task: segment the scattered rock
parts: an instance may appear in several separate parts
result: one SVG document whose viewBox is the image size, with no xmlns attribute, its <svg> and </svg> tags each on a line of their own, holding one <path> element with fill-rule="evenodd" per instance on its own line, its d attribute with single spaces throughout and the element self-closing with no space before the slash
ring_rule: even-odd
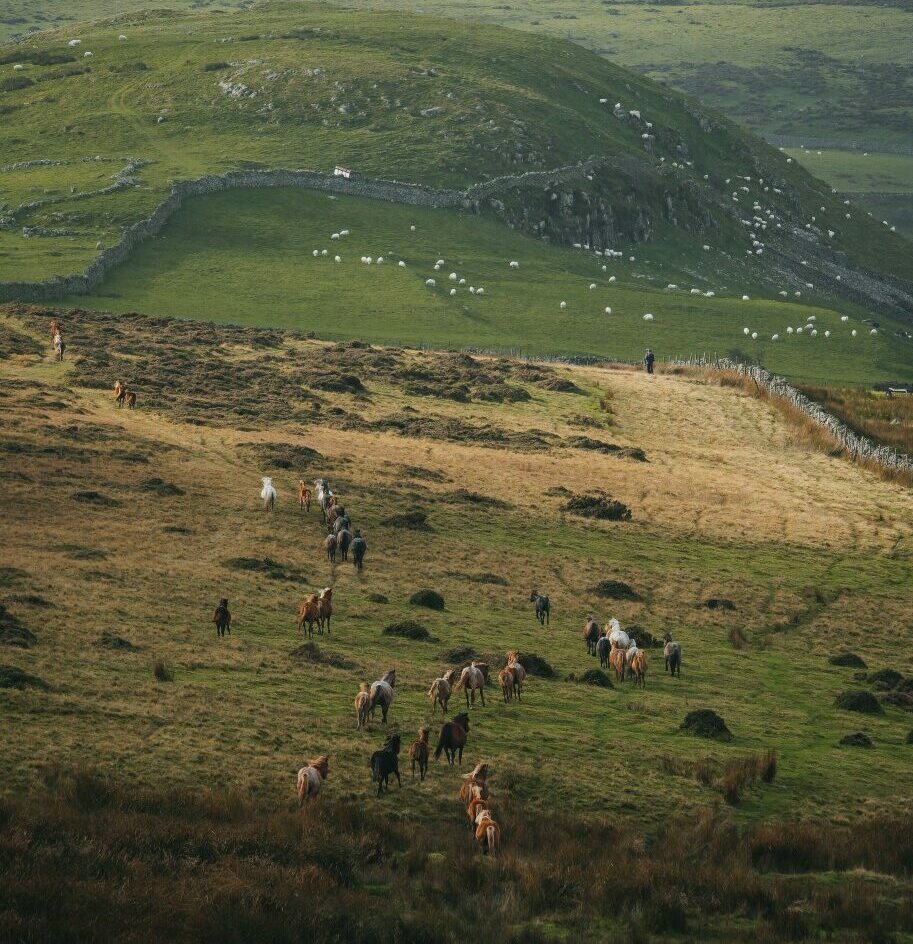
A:
<svg viewBox="0 0 913 944">
<path fill-rule="evenodd" d="M 838 694 L 835 700 L 836 707 L 845 710 L 868 714 L 879 714 L 883 713 L 882 707 L 875 695 L 870 692 L 861 690 L 849 690 Z"/>
<path fill-rule="evenodd" d="M 21 648 L 28 648 L 37 642 L 37 637 L 14 615 L 7 610 L 4 604 L 0 604 L 0 644 Z"/>
<path fill-rule="evenodd" d="M 842 667 L 848 667 L 862 669 L 866 669 L 867 666 L 863 659 L 856 654 L 849 652 L 832 655 L 828 660 L 831 665 Z"/>
<path fill-rule="evenodd" d="M 601 520 L 626 521 L 631 519 L 631 510 L 621 502 L 604 495 L 575 495 L 568 500 L 564 507 L 566 511 L 583 517 Z"/>
<path fill-rule="evenodd" d="M 432 530 L 427 521 L 428 516 L 425 512 L 417 511 L 412 511 L 401 513 L 390 516 L 380 522 L 381 526 L 420 531 L 428 531 Z"/>
<path fill-rule="evenodd" d="M 444 598 L 435 590 L 416 590 L 408 600 L 414 606 L 424 606 L 431 610 L 444 610 Z"/>
<path fill-rule="evenodd" d="M 721 717 L 714 711 L 710 709 L 697 709 L 688 713 L 679 730 L 700 737 L 724 741 L 732 740 L 732 734 Z"/>
<path fill-rule="evenodd" d="M 425 627 L 419 623 L 410 619 L 406 619 L 389 625 L 384 628 L 383 634 L 389 636 L 396 636 L 416 641 L 427 641 L 432 639 L 431 635 Z"/>
<path fill-rule="evenodd" d="M 590 588 L 589 592 L 596 596 L 603 598 L 619 600 L 640 601 L 641 597 L 637 592 L 626 583 L 616 580 L 604 580 Z"/>
<path fill-rule="evenodd" d="M 141 647 L 134 645 L 129 641 L 106 630 L 99 637 L 98 644 L 100 647 L 116 651 L 137 652 L 141 651 Z"/>
<path fill-rule="evenodd" d="M 17 667 L 8 665 L 0 665 L 0 688 L 11 688 L 21 690 L 31 687 L 46 691 L 50 690 L 50 686 L 40 678 L 25 672 Z"/>
<path fill-rule="evenodd" d="M 841 746 L 849 746 L 871 748 L 873 745 L 871 739 L 865 734 L 861 732 L 845 735 L 839 742 Z"/>
</svg>

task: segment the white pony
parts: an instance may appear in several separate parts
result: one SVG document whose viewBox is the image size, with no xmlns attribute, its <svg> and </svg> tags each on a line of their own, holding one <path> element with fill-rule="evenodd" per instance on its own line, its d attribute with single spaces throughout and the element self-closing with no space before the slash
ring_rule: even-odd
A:
<svg viewBox="0 0 913 944">
<path fill-rule="evenodd" d="M 297 780 L 297 793 L 300 806 L 309 798 L 316 798 L 320 791 L 322 783 L 328 776 L 328 757 L 324 755 L 309 762 L 308 766 L 303 767 L 298 771 Z"/>
<path fill-rule="evenodd" d="M 372 718 L 377 705 L 380 704 L 383 724 L 387 722 L 387 714 L 394 697 L 395 675 L 395 670 L 389 670 L 378 680 L 372 683 L 370 687 L 370 698 L 368 712 Z"/>
<path fill-rule="evenodd" d="M 631 640 L 625 653 L 625 663 L 629 670 L 630 670 L 632 663 L 639 650 L 635 640 Z"/>
<path fill-rule="evenodd" d="M 629 647 L 631 641 L 629 635 L 622 630 L 619 620 L 613 617 L 609 620 L 608 627 L 608 636 L 610 643 L 614 642 L 619 648 L 626 649 Z"/>
<path fill-rule="evenodd" d="M 260 495 L 264 505 L 264 510 L 269 511 L 273 510 L 277 496 L 277 492 L 272 483 L 271 477 L 262 477 L 263 486 Z"/>
<path fill-rule="evenodd" d="M 481 667 L 485 664 L 475 661 L 463 669 L 459 679 L 454 687 L 454 691 L 463 688 L 466 699 L 467 708 L 474 707 L 476 692 L 478 690 L 481 700 L 482 706 L 485 706 L 484 692 L 485 680 L 485 675 Z"/>
</svg>

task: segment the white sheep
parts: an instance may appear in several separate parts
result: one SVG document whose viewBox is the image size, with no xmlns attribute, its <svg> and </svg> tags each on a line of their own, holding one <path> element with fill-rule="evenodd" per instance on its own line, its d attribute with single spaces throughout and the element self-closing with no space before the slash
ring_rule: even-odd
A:
<svg viewBox="0 0 913 944">
<path fill-rule="evenodd" d="M 344 230 L 341 230 L 339 235 L 342 237 L 347 237 L 350 233 L 351 232 L 347 229 L 342 229 Z"/>
<path fill-rule="evenodd" d="M 597 283 L 590 283 L 589 286 L 589 290 L 593 290 L 597 287 L 596 284 Z"/>
<path fill-rule="evenodd" d="M 829 338 L 831 334 L 830 330 L 825 330 L 824 334 L 825 338 Z"/>
<path fill-rule="evenodd" d="M 696 288 L 692 288 L 690 291 L 691 296 L 692 295 L 700 295 L 702 294 L 700 289 Z"/>
<path fill-rule="evenodd" d="M 334 256 L 334 260 L 336 263 L 340 263 L 342 261 L 342 257 L 338 254 Z"/>
<path fill-rule="evenodd" d="M 654 317 L 652 313 L 647 313 L 643 315 L 643 320 L 646 321 L 653 321 Z"/>
<path fill-rule="evenodd" d="M 450 291 L 450 296 L 452 297 L 456 295 L 457 294 L 457 290 L 455 288 L 451 288 Z"/>
<path fill-rule="evenodd" d="M 400 267 L 404 268 L 407 266 L 406 265 L 405 261 L 401 260 L 399 260 L 398 265 Z"/>
<path fill-rule="evenodd" d="M 435 287 L 436 283 L 434 279 L 430 278 L 425 281 L 425 285 L 428 287 Z"/>
<path fill-rule="evenodd" d="M 671 283 L 667 284 L 667 289 L 670 290 L 674 290 L 678 288 L 678 285 L 674 283 Z"/>
<path fill-rule="evenodd" d="M 463 286 L 467 285 L 466 284 L 466 279 L 464 278 L 460 278 L 458 284 L 458 285 Z"/>
<path fill-rule="evenodd" d="M 519 267 L 519 262 L 515 260 L 513 260 L 509 262 L 509 267 L 513 269 L 518 269 Z"/>
<path fill-rule="evenodd" d="M 84 52 L 84 58 L 93 57 L 93 53 L 91 51 L 88 51 Z"/>
<path fill-rule="evenodd" d="M 775 342 L 779 340 L 779 334 L 775 333 L 771 336 L 771 340 Z"/>
<path fill-rule="evenodd" d="M 803 332 L 803 328 L 800 326 L 796 328 L 796 333 L 798 334 L 802 334 Z"/>
<path fill-rule="evenodd" d="M 787 327 L 786 331 L 788 335 L 792 335 L 794 329 L 790 326 L 788 327 Z"/>
<path fill-rule="evenodd" d="M 328 251 L 326 249 L 322 249 L 324 250 L 321 250 L 321 256 L 325 256 L 324 257 L 328 255 Z"/>
<path fill-rule="evenodd" d="M 848 320 L 848 316 L 844 315 L 840 318 L 841 322 L 847 322 Z"/>
<path fill-rule="evenodd" d="M 858 333 L 856 329 L 853 329 L 851 332 L 851 336 L 855 338 L 857 336 L 857 332 Z"/>
<path fill-rule="evenodd" d="M 748 327 L 744 327 L 743 330 L 743 334 L 746 336 L 750 335 L 750 330 Z"/>
<path fill-rule="evenodd" d="M 779 295 L 783 297 L 787 297 L 788 293 L 787 291 L 783 290 L 782 289 L 779 293 Z"/>
<path fill-rule="evenodd" d="M 416 230 L 416 227 L 413 223 L 410 227 L 410 231 L 413 232 L 417 231 Z"/>
<path fill-rule="evenodd" d="M 612 308 L 608 306 L 606 306 L 604 310 L 606 315 L 611 315 L 612 313 Z"/>
<path fill-rule="evenodd" d="M 15 71 L 22 71 L 24 68 L 22 64 L 14 64 L 13 69 Z"/>
<path fill-rule="evenodd" d="M 442 266 L 438 263 L 437 262 L 434 266 L 434 270 L 436 271 L 440 271 L 441 267 Z"/>
<path fill-rule="evenodd" d="M 479 286 L 476 290 L 476 294 L 479 295 L 483 295 L 484 293 L 484 288 Z"/>
<path fill-rule="evenodd" d="M 876 328 L 872 328 L 869 332 L 871 336 L 875 336 L 879 333 L 878 332 Z"/>
<path fill-rule="evenodd" d="M 562 310 L 566 309 L 567 305 L 566 301 L 561 301 L 559 307 Z"/>
<path fill-rule="evenodd" d="M 333 233 L 331 236 L 331 240 L 338 240 L 340 239 L 340 235 L 337 231 L 337 233 Z"/>
<path fill-rule="evenodd" d="M 613 283 L 616 281 L 616 277 L 613 275 L 612 277 L 611 275 L 608 281 L 611 283 Z"/>
<path fill-rule="evenodd" d="M 119 41 L 123 41 L 127 40 L 127 36 L 125 34 L 121 34 L 117 37 Z"/>
<path fill-rule="evenodd" d="M 710 246 L 706 244 L 705 243 L 702 247 L 703 251 L 710 251 Z"/>
<path fill-rule="evenodd" d="M 450 281 L 457 281 L 459 275 L 455 272 L 451 272 L 448 277 Z"/>
<path fill-rule="evenodd" d="M 742 298 L 743 301 L 749 301 L 750 299 L 748 295 L 743 295 Z"/>
<path fill-rule="evenodd" d="M 438 259 L 436 263 L 434 264 L 437 266 L 442 266 L 446 263 L 444 259 Z"/>
<path fill-rule="evenodd" d="M 602 272 L 607 272 L 607 267 L 606 265 L 602 265 L 601 270 L 602 268 Z"/>
<path fill-rule="evenodd" d="M 81 44 L 81 39 L 71 39 L 68 43 L 69 48 L 70 47 L 75 47 Z"/>
<path fill-rule="evenodd" d="M 384 256 L 378 256 L 376 262 L 378 265 L 383 264 L 384 260 Z"/>
<path fill-rule="evenodd" d="M 315 257 L 319 257 L 319 250 L 315 249 L 314 249 L 312 253 L 313 256 Z"/>
<path fill-rule="evenodd" d="M 704 293 L 704 297 L 710 298 L 715 297 L 715 292 L 713 291 L 708 291 Z"/>
<path fill-rule="evenodd" d="M 816 329 L 812 329 L 811 332 L 811 336 L 816 338 L 818 333 Z"/>
</svg>

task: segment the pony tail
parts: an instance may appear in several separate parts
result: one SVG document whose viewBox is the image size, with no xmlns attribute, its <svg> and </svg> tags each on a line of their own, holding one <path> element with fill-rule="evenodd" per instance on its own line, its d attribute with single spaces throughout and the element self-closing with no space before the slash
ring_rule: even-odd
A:
<svg viewBox="0 0 913 944">
<path fill-rule="evenodd" d="M 493 855 L 495 850 L 495 837 L 496 831 L 494 825 L 490 825 L 487 827 L 486 834 L 487 838 L 489 855 Z"/>
<path fill-rule="evenodd" d="M 439 759 L 443 751 L 444 747 L 443 742 L 443 738 L 442 733 L 439 737 L 435 751 L 435 759 Z M 443 733 L 443 727 L 442 730 Z"/>
</svg>

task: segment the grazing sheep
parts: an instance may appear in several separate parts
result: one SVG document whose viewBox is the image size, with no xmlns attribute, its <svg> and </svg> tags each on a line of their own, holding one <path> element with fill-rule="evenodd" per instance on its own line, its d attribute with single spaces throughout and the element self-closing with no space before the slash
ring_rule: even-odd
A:
<svg viewBox="0 0 913 944">
<path fill-rule="evenodd" d="M 405 261 L 401 260 L 398 262 L 398 266 L 403 268 L 407 266 L 406 265 Z"/>
<path fill-rule="evenodd" d="M 612 308 L 608 306 L 606 306 L 604 310 L 606 315 L 607 314 L 612 314 Z"/>
<path fill-rule="evenodd" d="M 643 317 L 644 322 L 645 321 L 653 321 L 654 317 L 652 313 L 646 313 Z"/>
<path fill-rule="evenodd" d="M 514 269 L 518 269 L 519 267 L 519 262 L 515 260 L 511 260 L 509 264 L 510 268 Z"/>
<path fill-rule="evenodd" d="M 563 310 L 566 309 L 567 305 L 566 301 L 561 301 L 559 307 L 559 308 Z"/>
</svg>

